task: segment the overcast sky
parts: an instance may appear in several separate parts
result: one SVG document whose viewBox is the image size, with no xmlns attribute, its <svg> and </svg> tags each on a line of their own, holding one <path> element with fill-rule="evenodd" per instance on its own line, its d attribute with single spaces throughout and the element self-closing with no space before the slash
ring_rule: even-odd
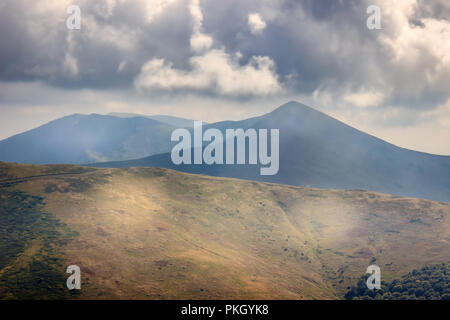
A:
<svg viewBox="0 0 450 320">
<path fill-rule="evenodd" d="M 290 100 L 297 100 L 333 116 L 355 127 L 400 146 L 427 152 L 450 155 L 450 0 L 320 0 L 291 1 L 259 0 L 71 0 L 0 0 L 0 139 L 27 130 L 64 115 L 75 113 L 133 112 L 147 114 L 168 114 L 212 121 L 244 118 L 265 113 Z M 81 8 L 81 30 L 69 30 L 66 25 L 67 9 L 73 3 Z M 368 30 L 366 21 L 369 16 L 366 11 L 370 4 L 381 8 L 381 29 Z"/>
</svg>

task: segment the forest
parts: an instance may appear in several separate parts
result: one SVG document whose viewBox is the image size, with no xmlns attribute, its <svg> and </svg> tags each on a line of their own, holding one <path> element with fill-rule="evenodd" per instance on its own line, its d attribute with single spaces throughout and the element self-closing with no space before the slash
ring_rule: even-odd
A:
<svg viewBox="0 0 450 320">
<path fill-rule="evenodd" d="M 450 300 L 450 263 L 445 263 L 426 266 L 419 270 L 413 270 L 409 273 L 401 277 L 401 279 L 396 279 L 391 282 L 387 282 L 381 281 L 381 289 L 368 289 L 366 283 L 369 274 L 363 275 L 358 281 L 356 286 L 347 287 L 348 291 L 345 295 L 345 299 L 350 300 Z"/>
</svg>

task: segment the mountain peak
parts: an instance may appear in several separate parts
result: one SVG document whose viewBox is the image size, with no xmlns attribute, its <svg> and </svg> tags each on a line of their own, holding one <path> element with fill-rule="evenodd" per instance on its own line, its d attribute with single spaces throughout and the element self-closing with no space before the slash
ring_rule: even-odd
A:
<svg viewBox="0 0 450 320">
<path fill-rule="evenodd" d="M 297 114 L 301 112 L 314 113 L 323 113 L 313 108 L 299 102 L 292 100 L 280 106 L 271 112 L 274 113 L 279 113 L 283 112 L 283 113 L 287 112 L 290 113 L 294 112 Z"/>
<path fill-rule="evenodd" d="M 285 124 L 286 122 L 290 123 L 295 122 L 300 125 L 300 123 L 330 124 L 330 122 L 338 122 L 337 120 L 320 111 L 301 103 L 294 101 L 290 101 L 280 106 L 271 112 L 265 115 L 269 117 L 274 121 L 278 121 Z"/>
<path fill-rule="evenodd" d="M 291 100 L 286 103 L 280 106 L 279 108 L 285 108 L 296 107 L 300 107 L 302 106 L 307 107 L 307 106 L 299 102 L 294 100 Z"/>
</svg>

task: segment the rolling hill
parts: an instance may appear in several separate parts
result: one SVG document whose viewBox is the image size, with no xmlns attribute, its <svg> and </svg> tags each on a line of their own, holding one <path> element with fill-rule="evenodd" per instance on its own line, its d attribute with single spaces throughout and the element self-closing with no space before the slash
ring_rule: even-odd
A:
<svg viewBox="0 0 450 320">
<path fill-rule="evenodd" d="M 0 141 L 0 161 L 39 164 L 50 164 L 61 163 L 80 164 L 90 162 L 132 159 L 170 151 L 170 136 L 175 127 L 165 123 L 143 117 L 119 117 L 94 114 L 87 115 L 75 114 L 52 121 L 34 129 Z"/>
<path fill-rule="evenodd" d="M 66 165 L 25 165 L 0 163 L 0 299 L 290 299 L 342 299 L 350 286 L 355 286 L 370 263 L 381 267 L 383 281 L 389 282 L 426 265 L 448 263 L 450 258 L 450 204 L 395 196 L 365 191 L 326 190 L 189 174 L 158 168 L 101 169 Z M 69 291 L 65 288 L 66 266 L 76 264 L 81 268 L 82 284 L 80 291 Z"/>
<path fill-rule="evenodd" d="M 363 189 L 403 196 L 422 198 L 440 201 L 450 201 L 450 156 L 442 156 L 413 151 L 398 147 L 360 131 L 309 107 L 296 102 L 290 102 L 267 114 L 240 121 L 225 121 L 204 126 L 204 131 L 208 128 L 218 128 L 223 134 L 225 129 L 248 128 L 260 129 L 271 128 L 279 129 L 280 140 L 279 171 L 277 175 L 269 176 L 260 176 L 260 165 L 174 165 L 171 160 L 170 153 L 160 154 L 135 160 L 117 162 L 97 163 L 96 167 L 113 167 L 117 168 L 141 166 L 163 167 L 186 172 L 236 178 L 329 189 Z"/>
</svg>

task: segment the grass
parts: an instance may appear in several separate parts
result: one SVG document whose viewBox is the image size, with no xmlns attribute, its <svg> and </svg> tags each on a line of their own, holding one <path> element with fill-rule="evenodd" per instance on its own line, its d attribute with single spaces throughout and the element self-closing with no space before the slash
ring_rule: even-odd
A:
<svg viewBox="0 0 450 320">
<path fill-rule="evenodd" d="M 56 297 L 56 292 L 32 292 L 33 279 L 25 277 L 24 270 L 44 271 L 53 281 L 44 285 L 53 288 L 65 283 L 66 275 L 62 266 L 73 264 L 79 265 L 82 272 L 82 289 L 78 297 L 88 299 L 341 299 L 350 287 L 356 284 L 369 265 L 375 263 L 381 267 L 384 280 L 391 281 L 425 265 L 445 262 L 450 253 L 450 204 L 404 198 L 364 191 L 331 191 L 187 174 L 156 168 L 97 169 L 75 174 L 73 168 L 65 167 L 71 174 L 66 175 L 57 167 L 58 175 L 27 179 L 1 190 L 9 200 L 0 204 L 10 220 L 4 223 L 6 230 L 13 225 L 21 226 L 1 234 L 14 259 L 5 261 L 5 265 L 18 265 L 13 269 L 24 279 L 0 276 L 5 285 L 25 289 L 13 295 L 49 298 Z M 27 173 L 33 176 L 51 172 L 48 166 L 26 166 Z M 21 165 L 11 165 L 10 177 L 18 174 Z M 30 220 L 22 221 L 25 210 Z M 63 270 L 62 278 L 58 278 L 59 270 Z"/>
<path fill-rule="evenodd" d="M 2 201 L 0 208 L 0 266 L 0 299 L 52 299 L 71 298 L 72 294 L 65 287 L 65 260 L 57 249 L 77 235 L 61 223 L 50 213 L 43 211 L 43 198 L 18 191 L 10 191 L 0 188 L 0 197 Z"/>
</svg>

